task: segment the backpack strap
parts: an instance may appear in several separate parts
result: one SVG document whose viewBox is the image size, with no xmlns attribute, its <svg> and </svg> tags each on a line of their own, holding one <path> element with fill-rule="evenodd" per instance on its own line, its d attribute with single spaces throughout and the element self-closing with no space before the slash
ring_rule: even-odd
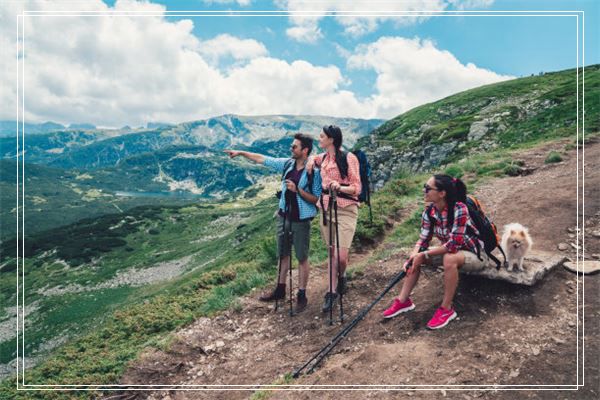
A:
<svg viewBox="0 0 600 400">
<path fill-rule="evenodd" d="M 495 262 L 496 266 L 496 269 L 499 270 L 501 265 L 501 264 L 500 260 L 496 257 L 490 252 L 486 252 L 486 253 L 490 259 L 491 259 Z M 505 253 L 501 250 L 503 253 L 503 254 Z M 498 248 L 500 248 L 499 246 Z"/>
<path fill-rule="evenodd" d="M 506 268 L 508 265 L 507 258 L 505 253 L 501 246 L 497 246 L 497 247 L 503 256 L 504 260 L 503 266 L 504 265 Z M 497 261 L 497 269 L 501 268 L 500 267 L 500 261 L 496 259 L 495 261 Z"/>
<path fill-rule="evenodd" d="M 287 173 L 290 168 L 290 167 L 295 161 L 295 160 L 291 158 L 287 160 L 286 160 L 284 164 L 281 180 L 283 181 L 284 180 Z"/>
<path fill-rule="evenodd" d="M 308 173 L 307 171 L 307 191 L 313 194 L 313 190 L 314 174 L 314 170 L 312 173 Z"/>
<path fill-rule="evenodd" d="M 475 244 L 476 248 L 476 254 L 479 260 L 483 261 L 482 257 L 481 256 L 481 247 L 480 243 L 479 236 L 475 234 L 475 232 L 471 226 L 467 226 L 467 229 L 466 229 L 470 236 L 472 236 L 476 238 Z M 484 250 L 489 257 L 490 255 L 484 248 Z"/>
</svg>

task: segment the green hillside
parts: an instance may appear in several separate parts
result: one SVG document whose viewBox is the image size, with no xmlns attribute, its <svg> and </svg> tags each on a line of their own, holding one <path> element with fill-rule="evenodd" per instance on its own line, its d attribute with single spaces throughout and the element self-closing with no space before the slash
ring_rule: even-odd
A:
<svg viewBox="0 0 600 400">
<path fill-rule="evenodd" d="M 577 125 L 577 70 L 572 69 L 488 85 L 456 94 L 436 102 L 417 107 L 388 121 L 374 130 L 370 136 L 362 138 L 355 147 L 365 148 L 373 162 L 374 176 L 373 181 L 381 185 L 389 179 L 392 168 L 405 168 L 416 171 L 429 169 L 459 160 L 465 156 L 503 148 L 508 149 L 555 138 L 575 136 Z M 583 94 L 583 72 L 579 72 L 579 109 L 582 114 L 585 99 L 585 118 L 580 119 L 580 130 L 585 125 L 585 133 L 598 132 L 600 127 L 600 103 L 598 99 L 600 88 L 600 65 L 585 67 L 585 98 Z"/>
<path fill-rule="evenodd" d="M 199 196 L 186 197 L 168 196 L 149 198 L 129 196 L 118 196 L 115 190 L 147 189 L 158 192 L 168 190 L 168 186 L 150 181 L 136 181 L 137 177 L 128 175 L 122 176 L 111 171 L 92 173 L 81 172 L 25 163 L 24 201 L 25 217 L 22 222 L 26 233 L 35 233 L 71 223 L 79 220 L 122 211 L 145 204 L 185 204 L 199 201 Z M 10 160 L 0 160 L 0 239 L 4 241 L 14 237 L 16 233 L 17 191 L 17 162 Z M 23 183 L 23 168 L 21 163 L 19 173 L 19 182 Z"/>
</svg>

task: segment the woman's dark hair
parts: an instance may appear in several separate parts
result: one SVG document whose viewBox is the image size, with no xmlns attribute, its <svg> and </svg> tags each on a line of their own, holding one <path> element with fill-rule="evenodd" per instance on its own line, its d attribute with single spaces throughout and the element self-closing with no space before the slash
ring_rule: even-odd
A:
<svg viewBox="0 0 600 400">
<path fill-rule="evenodd" d="M 342 143 L 343 138 L 341 129 L 337 126 L 333 125 L 323 126 L 323 131 L 328 137 L 333 139 L 333 144 L 335 148 L 335 161 L 338 167 L 340 174 L 342 178 L 346 178 L 348 174 L 348 165 L 346 155 L 341 149 Z"/>
<path fill-rule="evenodd" d="M 301 144 L 301 149 L 308 149 L 307 155 L 311 155 L 310 154 L 313 148 L 313 141 L 312 137 L 302 133 L 298 133 L 294 135 L 294 139 L 299 140 Z"/>
<path fill-rule="evenodd" d="M 446 191 L 446 200 L 448 208 L 448 227 L 452 228 L 454 220 L 454 207 L 457 201 L 466 204 L 466 197 L 467 189 L 465 184 L 460 179 L 444 174 L 437 174 L 432 177 L 434 177 L 436 188 L 440 191 Z"/>
</svg>

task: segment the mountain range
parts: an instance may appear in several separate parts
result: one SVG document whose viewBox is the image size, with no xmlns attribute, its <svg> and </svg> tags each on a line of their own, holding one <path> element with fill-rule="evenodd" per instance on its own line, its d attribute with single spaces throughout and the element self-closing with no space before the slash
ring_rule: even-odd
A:
<svg viewBox="0 0 600 400">
<path fill-rule="evenodd" d="M 110 210 L 124 210 L 142 204 L 159 204 L 221 199 L 240 193 L 271 172 L 267 169 L 244 160 L 228 158 L 222 149 L 232 147 L 279 157 L 288 157 L 292 135 L 298 132 L 311 133 L 315 138 L 323 125 L 334 124 L 342 127 L 347 145 L 351 146 L 361 137 L 366 135 L 384 121 L 316 116 L 266 116 L 250 117 L 226 115 L 219 117 L 174 125 L 164 124 L 148 124 L 152 129 L 121 130 L 107 129 L 63 129 L 26 136 L 18 145 L 24 145 L 25 183 L 25 229 L 31 233 L 74 221 L 80 218 L 102 215 Z M 8 238 L 16 232 L 16 166 L 17 140 L 16 136 L 0 138 L 0 180 L 2 212 L 0 216 L 1 229 L 0 238 Z M 35 128 L 39 131 L 49 127 L 44 124 Z"/>
</svg>

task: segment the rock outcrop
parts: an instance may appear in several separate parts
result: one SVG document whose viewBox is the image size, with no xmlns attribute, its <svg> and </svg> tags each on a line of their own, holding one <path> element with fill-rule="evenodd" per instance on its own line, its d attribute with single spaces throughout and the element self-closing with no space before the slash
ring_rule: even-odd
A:
<svg viewBox="0 0 600 400">
<path fill-rule="evenodd" d="M 482 276 L 491 279 L 502 280 L 517 284 L 532 286 L 545 277 L 550 271 L 558 266 L 562 265 L 566 258 L 565 256 L 557 253 L 551 253 L 538 251 L 532 253 L 525 258 L 523 266 L 525 271 L 518 271 L 515 269 L 509 272 L 506 268 L 501 267 L 498 271 L 493 263 L 487 267 L 477 271 L 460 271 L 465 274 Z"/>
</svg>

